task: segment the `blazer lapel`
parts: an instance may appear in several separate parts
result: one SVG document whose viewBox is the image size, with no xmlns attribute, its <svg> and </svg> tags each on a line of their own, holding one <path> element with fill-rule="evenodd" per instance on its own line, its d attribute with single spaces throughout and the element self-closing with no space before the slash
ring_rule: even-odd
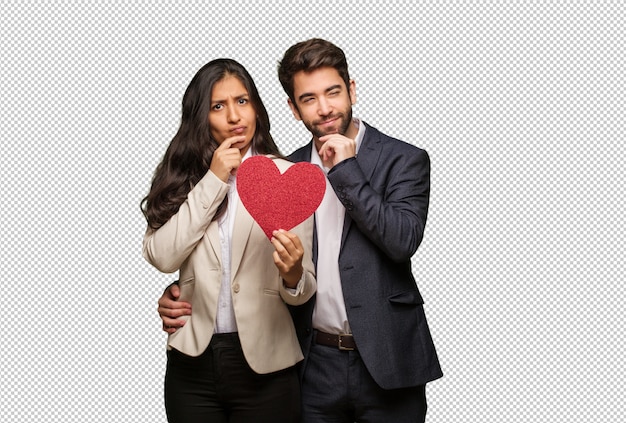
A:
<svg viewBox="0 0 626 423">
<path fill-rule="evenodd" d="M 209 224 L 205 234 L 209 241 L 209 244 L 215 256 L 218 260 L 221 266 L 223 264 L 222 260 L 221 247 L 219 232 L 219 226 L 217 222 L 218 221 L 214 221 Z"/>
<path fill-rule="evenodd" d="M 376 129 L 362 122 L 367 128 L 357 155 L 357 161 L 366 177 L 367 181 L 371 181 L 381 153 L 382 145 L 380 134 Z"/>
<path fill-rule="evenodd" d="M 367 127 L 357 155 L 356 160 L 364 174 L 367 181 L 371 181 L 381 153 L 382 145 L 380 134 L 377 130 L 361 121 L 361 123 Z M 352 220 L 348 212 L 345 213 L 341 244 L 342 249 L 348 233 Z"/>
<path fill-rule="evenodd" d="M 290 155 L 288 157 L 291 161 L 296 162 L 311 162 L 311 156 L 313 145 L 313 141 L 310 141 L 309 143 L 299 149 L 295 151 Z"/>
</svg>

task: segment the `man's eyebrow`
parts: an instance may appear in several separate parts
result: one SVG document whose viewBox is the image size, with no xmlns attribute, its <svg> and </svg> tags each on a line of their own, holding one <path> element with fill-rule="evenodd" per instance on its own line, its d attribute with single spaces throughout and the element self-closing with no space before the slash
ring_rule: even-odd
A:
<svg viewBox="0 0 626 423">
<path fill-rule="evenodd" d="M 324 92 L 327 93 L 336 89 L 341 89 L 341 84 L 335 84 L 325 89 Z M 305 93 L 301 94 L 298 98 L 299 101 L 302 101 L 304 98 L 314 96 L 314 93 L 310 92 L 312 93 Z"/>
</svg>

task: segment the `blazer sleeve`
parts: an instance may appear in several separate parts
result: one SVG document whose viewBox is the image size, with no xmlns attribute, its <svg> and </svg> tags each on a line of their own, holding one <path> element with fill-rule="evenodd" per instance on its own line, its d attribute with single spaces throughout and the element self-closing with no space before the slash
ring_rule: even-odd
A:
<svg viewBox="0 0 626 423">
<path fill-rule="evenodd" d="M 312 297 L 316 290 L 315 268 L 312 259 L 312 242 L 314 226 L 313 223 L 313 215 L 309 218 L 292 230 L 300 239 L 304 250 L 302 262 L 303 268 L 303 275 L 296 289 L 288 289 L 282 283 L 280 293 L 283 300 L 290 305 L 300 305 L 305 303 Z"/>
<path fill-rule="evenodd" d="M 381 155 L 380 164 L 375 168 L 370 181 L 365 175 L 356 158 L 348 159 L 333 167 L 328 174 L 328 178 L 351 219 L 365 236 L 382 250 L 392 261 L 403 262 L 411 258 L 422 241 L 428 212 L 430 185 L 430 160 L 426 151 L 412 146 L 408 147 L 398 144 L 396 150 L 391 152 L 387 151 Z"/>
<path fill-rule="evenodd" d="M 314 216 L 312 215 L 303 222 L 290 230 L 300 238 L 304 252 L 302 261 L 303 271 L 303 275 L 295 291 L 287 288 L 281 283 L 280 294 L 282 299 L 289 305 L 300 305 L 305 303 L 312 297 L 316 290 L 315 268 L 312 255 L 314 227 Z M 272 157 L 279 170 L 283 173 L 294 164 L 289 161 Z"/>
<path fill-rule="evenodd" d="M 174 215 L 162 226 L 156 230 L 148 227 L 143 240 L 143 256 L 151 264 L 163 273 L 171 273 L 178 270 L 202 238 L 218 208 L 228 192 L 229 186 L 209 170 L 202 179 L 192 188 L 185 201 L 181 205 L 178 212 Z"/>
</svg>

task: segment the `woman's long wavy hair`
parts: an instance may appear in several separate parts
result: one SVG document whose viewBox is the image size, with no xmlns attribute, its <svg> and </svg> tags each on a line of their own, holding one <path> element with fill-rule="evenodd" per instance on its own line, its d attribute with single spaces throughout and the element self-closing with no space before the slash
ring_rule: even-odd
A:
<svg viewBox="0 0 626 423">
<path fill-rule="evenodd" d="M 182 101 L 182 114 L 180 127 L 170 143 L 162 160 L 156 168 L 149 193 L 141 202 L 141 209 L 150 227 L 156 229 L 163 225 L 177 212 L 192 188 L 206 173 L 209 169 L 214 152 L 220 144 L 210 136 L 209 116 L 212 89 L 215 84 L 228 76 L 233 76 L 239 79 L 247 90 L 252 105 L 256 112 L 256 129 L 250 147 L 260 154 L 269 154 L 282 157 L 270 133 L 270 123 L 267 111 L 259 95 L 253 79 L 242 65 L 231 59 L 216 59 L 203 66 L 195 75 L 187 88 Z M 227 196 L 217 210 L 214 220 L 223 214 L 227 205 Z"/>
</svg>

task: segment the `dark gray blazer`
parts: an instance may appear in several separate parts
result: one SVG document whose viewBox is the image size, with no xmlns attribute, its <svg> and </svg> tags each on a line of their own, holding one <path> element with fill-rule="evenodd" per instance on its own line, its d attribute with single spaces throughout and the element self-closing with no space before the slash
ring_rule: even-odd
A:
<svg viewBox="0 0 626 423">
<path fill-rule="evenodd" d="M 426 151 L 386 135 L 363 122 L 366 126 L 365 136 L 356 158 L 348 159 L 332 168 L 328 174 L 329 181 L 346 210 L 339 261 L 340 275 L 348 320 L 360 354 L 373 379 L 385 390 L 420 385 L 443 376 L 424 313 L 423 302 L 411 270 L 411 259 L 422 240 L 428 211 L 430 182 L 430 161 Z M 311 320 L 315 296 L 306 305 L 290 308 L 305 358 L 301 365 L 304 371 L 312 338 Z M 310 161 L 312 142 L 290 154 L 289 159 L 296 162 Z M 313 250 L 314 261 L 317 262 L 317 237 L 314 236 Z"/>
</svg>

